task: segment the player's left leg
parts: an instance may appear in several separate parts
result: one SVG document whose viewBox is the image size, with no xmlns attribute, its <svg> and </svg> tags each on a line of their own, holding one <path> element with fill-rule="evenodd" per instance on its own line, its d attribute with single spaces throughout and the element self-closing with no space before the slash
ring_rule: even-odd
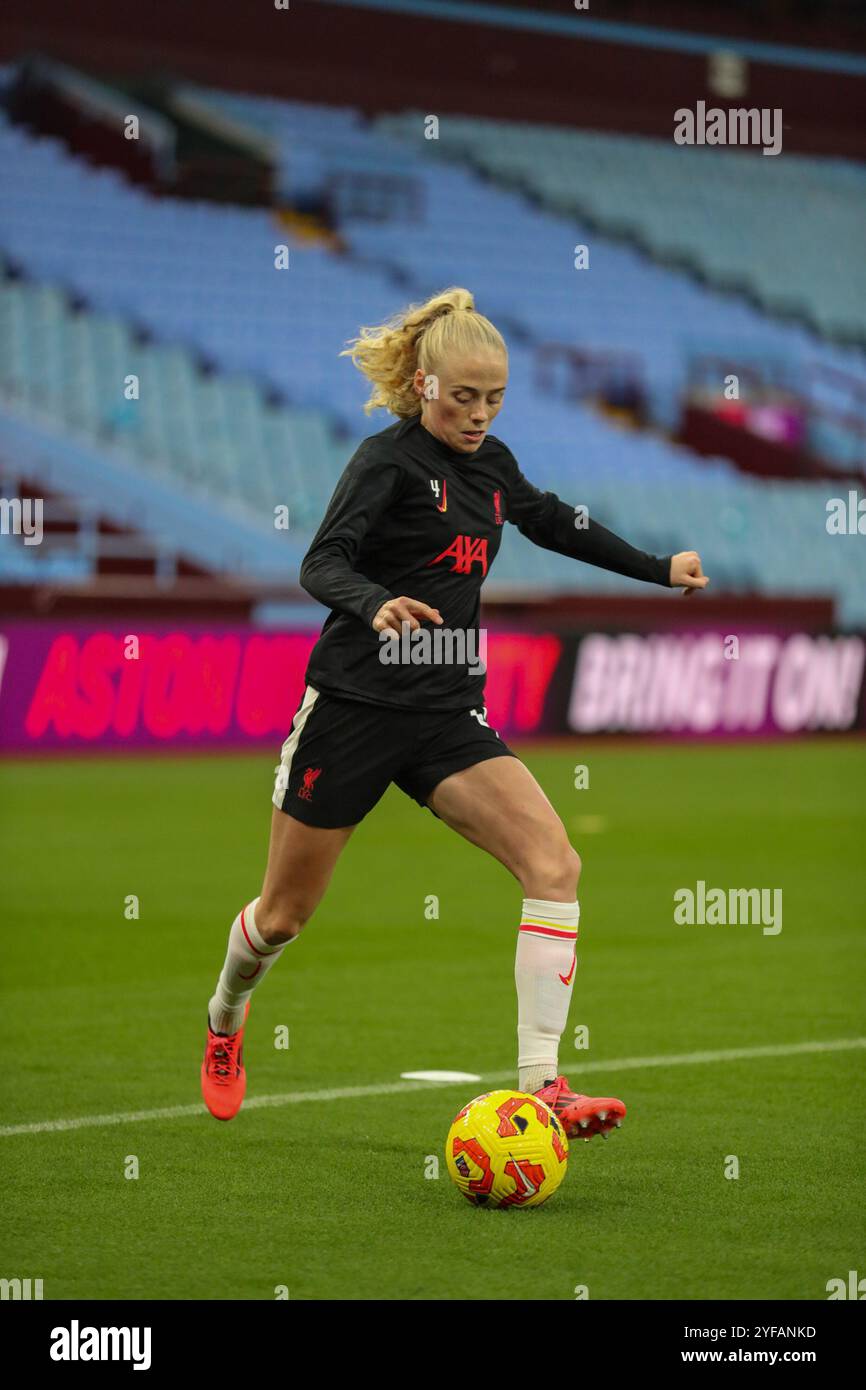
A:
<svg viewBox="0 0 866 1390">
<path fill-rule="evenodd" d="M 450 774 L 440 781 L 428 798 L 428 804 L 446 824 L 502 862 L 522 885 L 524 895 L 514 971 L 518 995 L 519 1089 L 537 1094 L 555 1109 L 570 1137 L 589 1138 L 619 1125 L 626 1109 L 622 1102 L 612 1097 L 589 1097 L 571 1091 L 565 1078 L 558 1075 L 558 1046 L 565 1027 L 574 982 L 579 915 L 577 892 L 581 864 L 559 817 L 530 770 L 515 756 L 497 756 Z"/>
</svg>

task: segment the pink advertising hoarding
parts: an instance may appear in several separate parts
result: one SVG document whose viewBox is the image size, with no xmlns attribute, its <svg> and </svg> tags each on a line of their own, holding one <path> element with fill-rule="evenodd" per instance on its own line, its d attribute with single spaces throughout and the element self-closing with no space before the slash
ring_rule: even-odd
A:
<svg viewBox="0 0 866 1390">
<path fill-rule="evenodd" d="M 242 746 L 253 742 L 279 743 L 286 737 L 303 691 L 304 671 L 319 628 L 266 631 L 247 626 L 135 624 L 124 625 L 10 623 L 0 627 L 0 752 L 98 748 Z M 505 734 L 533 733 L 542 728 L 545 699 L 564 646 L 557 635 L 500 631 L 490 636 L 487 700 L 489 716 Z"/>
<path fill-rule="evenodd" d="M 686 736 L 771 736 L 848 730 L 862 723 L 865 643 L 861 635 L 789 633 L 750 631 L 739 633 L 691 632 L 585 634 L 579 642 L 567 712 L 568 727 L 576 733 L 659 733 Z"/>
<path fill-rule="evenodd" d="M 536 735 L 583 737 L 600 734 L 662 735 L 685 738 L 770 737 L 863 729 L 866 639 L 860 634 L 751 631 L 734 636 L 716 631 L 651 632 L 537 631 L 494 625 L 488 628 L 486 696 L 489 723 L 506 738 Z M 319 628 L 272 631 L 246 625 L 11 622 L 0 627 L 0 753 L 241 747 L 252 744 L 279 745 L 286 736 L 303 691 L 305 667 Z"/>
</svg>

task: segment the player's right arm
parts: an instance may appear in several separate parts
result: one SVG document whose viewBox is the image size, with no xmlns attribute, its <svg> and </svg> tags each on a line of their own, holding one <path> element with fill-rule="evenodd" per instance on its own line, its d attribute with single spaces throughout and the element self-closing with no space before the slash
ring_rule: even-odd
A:
<svg viewBox="0 0 866 1390">
<path fill-rule="evenodd" d="M 410 632 L 420 628 L 420 619 L 426 619 L 440 625 L 443 620 L 439 611 L 422 602 L 402 595 L 383 604 L 373 618 L 372 625 L 375 631 L 387 631 L 399 638 L 402 634 L 401 624 L 408 621 Z"/>
<path fill-rule="evenodd" d="M 381 456 L 377 450 L 362 445 L 341 476 L 320 526 L 301 565 L 299 580 L 302 588 L 328 608 L 354 616 L 377 631 L 389 630 L 400 637 L 402 621 L 408 621 L 412 630 L 419 626 L 419 617 L 442 622 L 437 611 L 407 596 L 395 596 L 387 589 L 363 575 L 356 567 L 364 538 L 377 519 L 399 496 L 402 474 L 398 462 Z"/>
</svg>

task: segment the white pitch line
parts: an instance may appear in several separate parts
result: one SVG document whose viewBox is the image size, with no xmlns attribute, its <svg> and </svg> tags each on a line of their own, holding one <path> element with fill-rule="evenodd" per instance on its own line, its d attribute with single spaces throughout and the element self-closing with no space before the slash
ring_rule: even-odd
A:
<svg viewBox="0 0 866 1390">
<path fill-rule="evenodd" d="M 598 1073 L 661 1067 L 683 1066 L 831 1052 L 866 1048 L 866 1038 L 846 1039 L 652 1056 L 581 1062 L 574 1074 Z M 97 1127 L 201 1116 L 207 1113 L 202 1102 L 155 1109 L 34 1122 L 0 1127 L 0 1138 L 29 1134 L 69 1131 Z M 467 1082 L 400 1081 L 400 1082 L 255 1096 L 244 1101 L 243 1110 L 283 1106 L 308 1102 L 339 1100 L 402 1094 L 423 1090 L 452 1089 Z M 484 1074 L 482 1081 L 486 1083 L 510 1082 L 515 1074 L 512 1070 Z"/>
</svg>

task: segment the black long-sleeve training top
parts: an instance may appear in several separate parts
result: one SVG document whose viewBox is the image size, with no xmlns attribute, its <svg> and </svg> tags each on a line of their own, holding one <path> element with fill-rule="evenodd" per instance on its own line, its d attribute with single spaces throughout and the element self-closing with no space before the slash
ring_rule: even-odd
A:
<svg viewBox="0 0 866 1390">
<path fill-rule="evenodd" d="M 488 434 L 473 455 L 453 450 L 430 432 L 418 416 L 399 421 L 363 441 L 344 470 L 300 570 L 301 587 L 331 610 L 309 659 L 305 682 L 324 692 L 380 705 L 441 710 L 483 705 L 484 672 L 478 661 L 480 590 L 498 552 L 503 522 L 511 522 L 536 545 L 623 575 L 669 587 L 670 557 L 657 557 L 636 549 L 591 518 L 581 517 L 554 493 L 537 489 L 523 475 L 513 454 L 501 440 Z M 426 620 L 422 625 L 428 658 L 418 634 L 399 645 L 412 662 L 396 659 L 397 643 L 384 654 L 385 642 L 370 624 L 383 603 L 400 595 L 420 600 L 441 613 L 442 627 Z M 436 661 L 434 639 L 440 631 L 440 659 Z"/>
</svg>

